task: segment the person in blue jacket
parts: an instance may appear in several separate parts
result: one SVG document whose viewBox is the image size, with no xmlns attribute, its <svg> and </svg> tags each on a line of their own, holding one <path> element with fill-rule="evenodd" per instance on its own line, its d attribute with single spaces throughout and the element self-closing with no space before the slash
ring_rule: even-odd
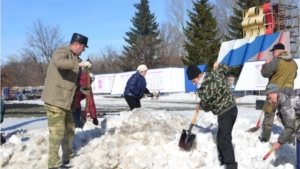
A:
<svg viewBox="0 0 300 169">
<path fill-rule="evenodd" d="M 128 80 L 125 88 L 124 95 L 126 101 L 130 108 L 130 110 L 141 107 L 140 99 L 142 98 L 144 94 L 150 94 L 150 98 L 151 97 L 151 93 L 150 92 L 146 87 L 147 85 L 146 80 L 144 76 L 146 75 L 147 71 L 147 66 L 143 64 L 141 65 L 139 65 L 137 69 L 137 72 L 132 75 Z"/>
</svg>

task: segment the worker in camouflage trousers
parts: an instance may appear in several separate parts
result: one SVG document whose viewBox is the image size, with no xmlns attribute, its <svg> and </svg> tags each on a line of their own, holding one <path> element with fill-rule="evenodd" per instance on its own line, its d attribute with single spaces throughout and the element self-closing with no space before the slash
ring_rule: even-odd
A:
<svg viewBox="0 0 300 169">
<path fill-rule="evenodd" d="M 269 80 L 268 84 L 272 83 L 276 84 L 279 88 L 291 88 L 287 90 L 292 90 L 294 87 L 294 81 L 297 75 L 297 71 L 298 67 L 296 62 L 292 59 L 292 56 L 285 51 L 285 48 L 283 44 L 279 43 L 275 45 L 274 45 L 270 52 L 272 52 L 273 58 L 272 60 L 269 58 L 266 59 L 266 63 L 262 65 L 261 74 L 264 77 L 269 79 Z M 266 99 L 265 103 L 263 107 L 264 112 L 264 117 L 262 125 L 262 132 L 260 137 L 259 135 L 259 139 L 261 142 L 265 142 L 269 141 L 271 134 L 274 119 L 275 115 L 276 107 L 272 104 Z M 266 93 L 268 92 L 266 88 Z"/>
<path fill-rule="evenodd" d="M 74 136 L 74 123 L 72 113 L 75 109 L 75 94 L 79 87 L 79 79 L 82 71 L 81 68 L 84 67 L 91 68 L 92 66 L 90 62 L 83 62 L 79 57 L 87 46 L 88 38 L 77 33 L 74 33 L 68 46 L 64 46 L 57 49 L 54 53 L 48 66 L 44 87 L 41 98 L 44 102 L 48 120 L 48 127 L 50 135 L 49 143 L 48 166 L 49 169 L 55 169 L 68 168 L 63 164 L 68 164 L 74 155 L 71 151 L 71 148 Z M 59 151 L 60 145 L 62 148 L 62 163 L 59 157 Z"/>
<path fill-rule="evenodd" d="M 217 149 L 219 153 L 219 159 L 221 165 L 226 165 L 226 169 L 238 169 L 238 164 L 235 160 L 235 156 L 232 144 L 232 132 L 237 116 L 238 112 L 235 101 L 234 97 L 232 93 L 226 83 L 226 80 L 229 75 L 229 67 L 226 65 L 215 61 L 214 66 L 214 71 L 206 73 L 201 85 L 197 90 L 197 94 L 201 100 L 198 108 L 203 110 L 207 112 L 211 111 L 213 114 L 218 116 L 218 124 L 217 145 Z M 203 74 L 199 68 L 196 65 L 192 65 L 187 68 L 187 72 L 188 79 L 192 81 L 194 85 L 197 85 L 202 79 Z"/>
<path fill-rule="evenodd" d="M 300 89 L 294 90 L 289 89 L 291 88 L 287 88 L 279 89 L 276 84 L 271 83 L 267 87 L 268 90 L 267 95 L 268 100 L 279 110 L 278 117 L 280 118 L 284 128 L 279 137 L 276 143 L 274 143 L 274 148 L 277 149 L 281 147 L 281 145 L 285 144 L 285 143 L 289 142 L 292 135 L 295 135 L 297 140 L 297 158 L 296 156 L 297 162 L 297 169 L 300 169 L 300 114 Z"/>
</svg>

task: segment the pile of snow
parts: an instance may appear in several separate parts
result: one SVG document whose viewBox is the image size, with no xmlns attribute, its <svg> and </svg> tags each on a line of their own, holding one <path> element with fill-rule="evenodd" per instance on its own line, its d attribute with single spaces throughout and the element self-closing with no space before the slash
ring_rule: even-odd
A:
<svg viewBox="0 0 300 169">
<path fill-rule="evenodd" d="M 75 139 L 73 145 L 73 152 L 78 155 L 71 161 L 70 166 L 75 169 L 99 168 L 112 169 L 131 168 L 144 169 L 153 168 L 180 169 L 184 168 L 199 169 L 224 169 L 219 166 L 218 157 L 216 146 L 217 122 L 217 117 L 209 113 L 200 112 L 196 124 L 193 129 L 192 133 L 196 134 L 194 148 L 188 152 L 183 150 L 178 147 L 178 143 L 182 129 L 188 129 L 194 111 L 174 112 L 168 112 L 164 110 L 155 110 L 147 108 L 140 108 L 133 111 L 128 111 L 120 112 L 120 116 L 111 116 L 101 122 L 102 126 L 95 126 L 91 123 L 86 123 L 84 130 L 76 129 Z M 270 143 L 261 143 L 257 138 L 261 130 L 254 133 L 244 132 L 250 127 L 255 126 L 255 121 L 250 116 L 244 117 L 243 114 L 250 113 L 255 117 L 259 116 L 260 111 L 253 110 L 253 108 L 241 107 L 238 112 L 243 116 L 238 116 L 233 132 L 233 144 L 235 151 L 236 159 L 241 169 L 247 168 L 252 169 L 272 168 L 293 169 L 296 162 L 295 147 L 289 144 L 283 145 L 282 148 L 273 153 L 266 161 L 261 160 L 269 150 L 278 137 L 282 129 L 280 124 L 275 123 Z M 0 164 L 2 169 L 11 169 L 20 168 L 24 169 L 41 168 L 47 168 L 48 148 L 48 140 L 49 134 L 46 128 L 33 130 L 18 130 L 11 133 L 8 142 L 1 146 L 0 152 L 1 158 Z"/>
</svg>

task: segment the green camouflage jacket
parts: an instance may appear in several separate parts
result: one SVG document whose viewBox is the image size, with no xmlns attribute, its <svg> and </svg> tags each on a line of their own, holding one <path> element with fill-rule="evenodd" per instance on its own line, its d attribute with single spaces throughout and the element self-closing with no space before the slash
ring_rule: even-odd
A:
<svg viewBox="0 0 300 169">
<path fill-rule="evenodd" d="M 214 115 L 220 115 L 224 113 L 235 106 L 236 105 L 234 97 L 231 92 L 226 83 L 226 80 L 229 74 L 229 68 L 227 65 L 220 63 L 217 70 L 211 71 L 213 72 L 208 72 L 204 78 L 203 82 L 200 87 L 197 91 L 199 98 L 201 99 L 200 104 L 203 110 L 207 112 L 211 110 Z"/>
</svg>

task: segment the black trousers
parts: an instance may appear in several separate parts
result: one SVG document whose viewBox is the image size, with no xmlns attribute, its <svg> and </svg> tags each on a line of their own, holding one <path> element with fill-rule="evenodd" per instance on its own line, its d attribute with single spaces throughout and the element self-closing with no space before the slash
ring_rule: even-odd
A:
<svg viewBox="0 0 300 169">
<path fill-rule="evenodd" d="M 140 108 L 141 106 L 140 99 L 137 98 L 132 96 L 125 96 L 125 99 L 130 108 L 130 110 L 133 110 L 135 108 Z"/>
<path fill-rule="evenodd" d="M 221 165 L 226 164 L 227 169 L 237 169 L 237 164 L 235 160 L 235 156 L 232 144 L 232 132 L 237 116 L 238 111 L 236 106 L 234 106 L 234 107 L 218 117 L 218 126 L 217 143 L 217 147 L 219 154 L 219 159 L 221 163 Z"/>
</svg>

